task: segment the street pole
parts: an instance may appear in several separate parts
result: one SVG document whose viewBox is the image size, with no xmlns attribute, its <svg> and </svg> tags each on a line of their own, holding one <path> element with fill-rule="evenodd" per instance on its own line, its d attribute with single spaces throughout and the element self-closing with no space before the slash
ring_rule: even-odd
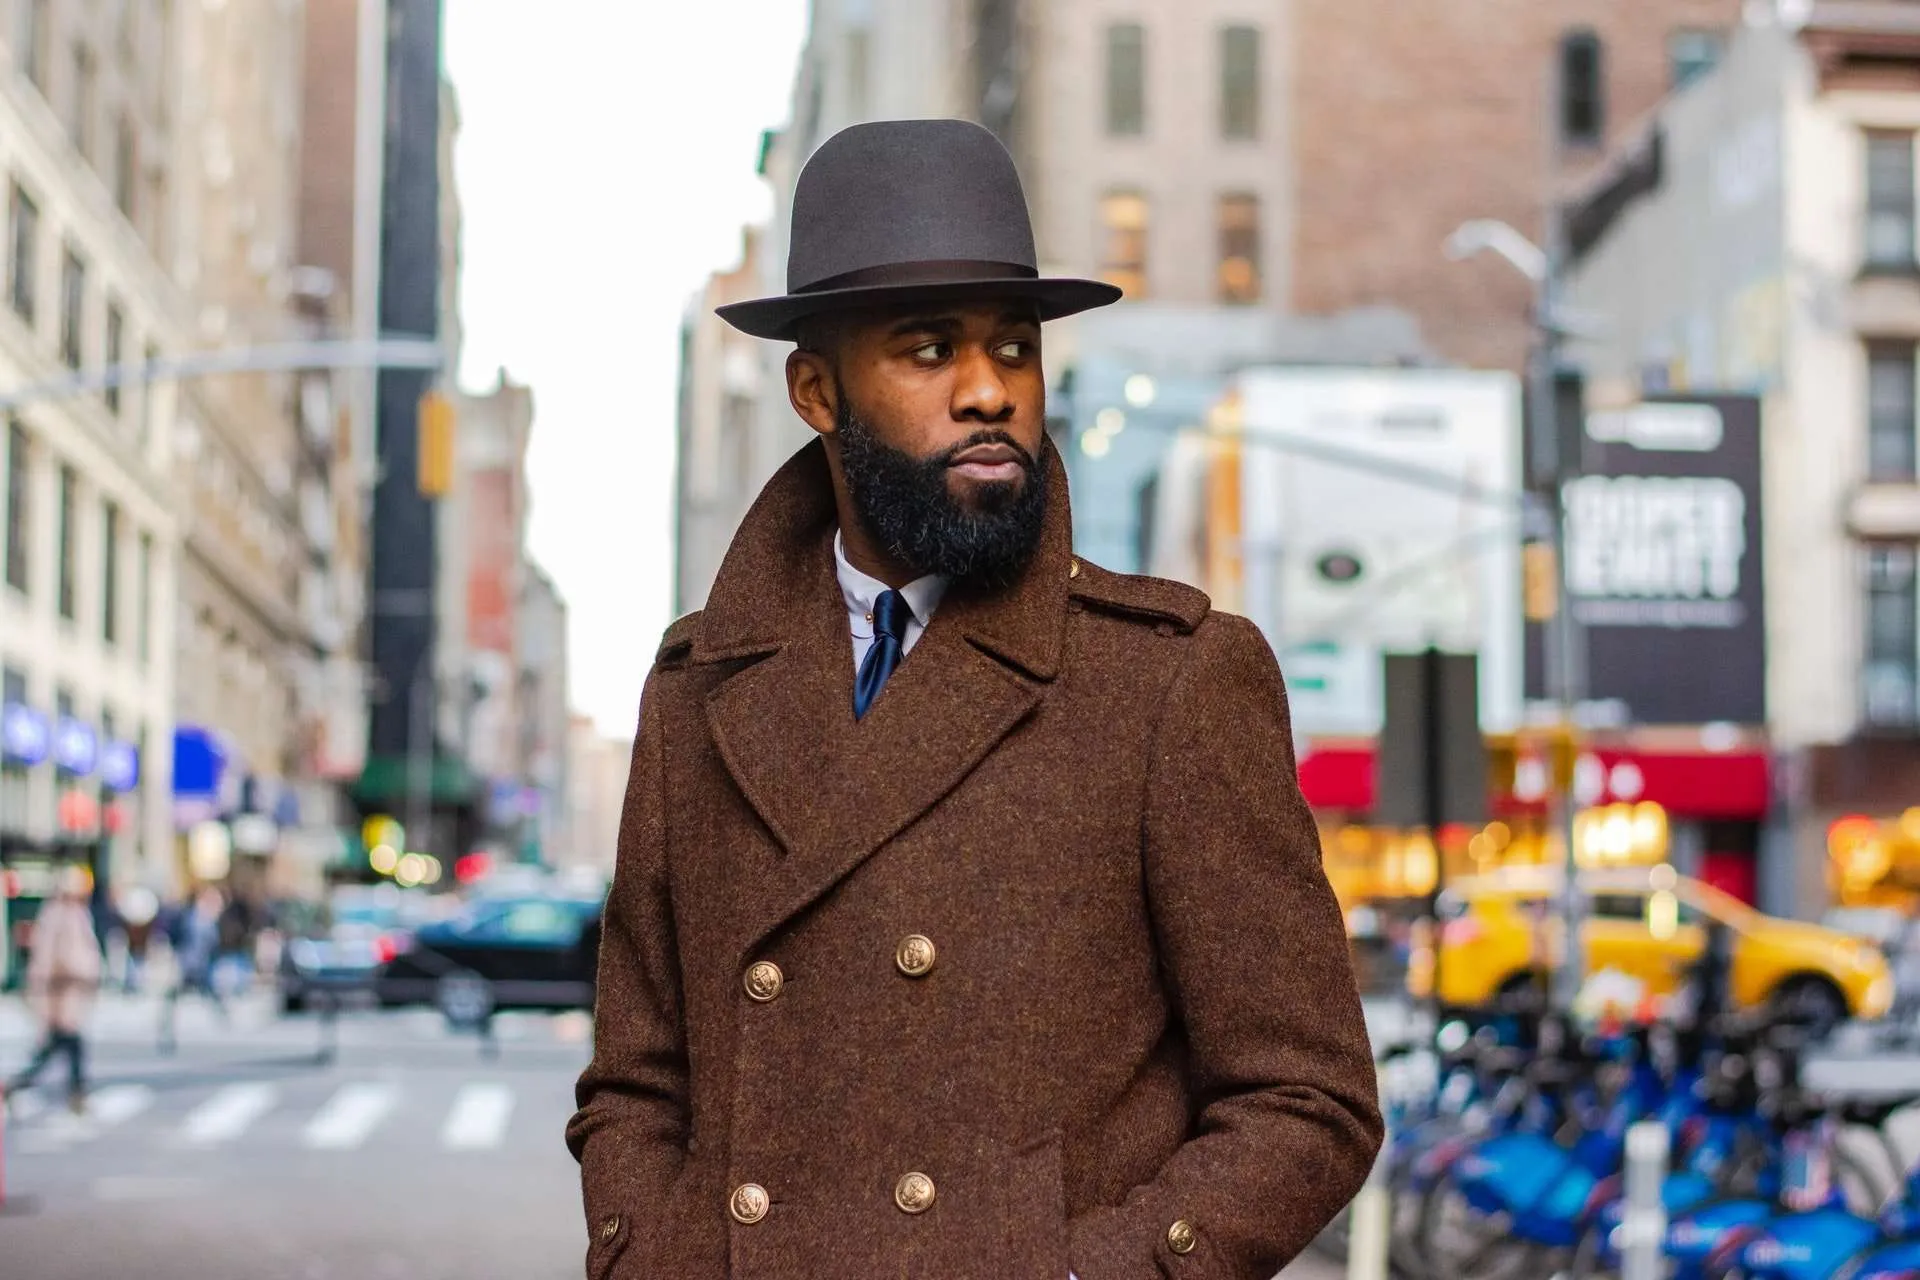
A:
<svg viewBox="0 0 1920 1280">
<path fill-rule="evenodd" d="M 407 848 L 396 852 L 405 853 L 433 847 L 426 827 L 431 815 L 430 797 L 433 748 L 433 726 L 431 722 L 431 698 L 433 674 L 431 667 L 423 664 L 414 676 L 409 693 L 409 730 L 407 738 Z"/>
<path fill-rule="evenodd" d="M 1529 391 L 1532 401 L 1534 471 L 1555 571 L 1554 609 L 1542 628 L 1547 693 L 1555 705 L 1551 829 L 1562 842 L 1561 955 L 1552 990 L 1556 1008 L 1572 1009 L 1585 973 L 1581 929 L 1585 912 L 1578 882 L 1578 859 L 1574 836 L 1578 804 L 1574 791 L 1574 763 L 1578 755 L 1577 711 L 1585 693 L 1579 631 L 1568 592 L 1565 489 L 1580 470 L 1579 446 L 1585 435 L 1583 422 L 1561 423 L 1557 382 L 1563 344 L 1560 286 L 1565 257 L 1564 230 L 1558 195 L 1559 158 L 1558 113 L 1550 108 L 1543 116 L 1546 133 L 1542 258 L 1535 303 L 1534 341 L 1529 370 Z"/>
</svg>

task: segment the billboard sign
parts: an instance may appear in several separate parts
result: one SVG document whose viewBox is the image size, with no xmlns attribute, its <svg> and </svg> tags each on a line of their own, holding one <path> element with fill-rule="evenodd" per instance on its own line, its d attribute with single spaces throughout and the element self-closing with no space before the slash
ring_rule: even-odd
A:
<svg viewBox="0 0 1920 1280">
<path fill-rule="evenodd" d="M 1760 403 L 1754 396 L 1660 396 L 1623 410 L 1588 414 L 1581 475 L 1565 484 L 1566 602 L 1583 631 L 1589 719 L 1616 724 L 1764 724 L 1766 717 Z M 1528 697 L 1547 697 L 1541 627 L 1528 624 Z"/>
<path fill-rule="evenodd" d="M 1266 632 L 1287 679 L 1294 727 L 1303 736 L 1371 736 L 1381 731 L 1385 713 L 1384 655 L 1435 648 L 1478 655 L 1480 726 L 1494 732 L 1515 728 L 1522 712 L 1520 567 L 1520 400 L 1518 380 L 1503 372 L 1420 369 L 1287 367 L 1247 370 L 1235 381 L 1242 409 L 1240 535 L 1244 611 Z"/>
</svg>

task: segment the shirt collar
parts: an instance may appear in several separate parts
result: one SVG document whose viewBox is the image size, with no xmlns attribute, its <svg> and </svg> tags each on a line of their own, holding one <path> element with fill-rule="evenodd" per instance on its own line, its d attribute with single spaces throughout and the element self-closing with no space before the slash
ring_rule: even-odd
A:
<svg viewBox="0 0 1920 1280">
<path fill-rule="evenodd" d="M 853 566 L 845 555 L 842 534 L 836 530 L 834 541 L 836 572 L 846 607 L 851 615 L 862 618 L 869 617 L 880 594 L 889 589 L 887 585 Z M 928 574 L 899 589 L 916 621 L 923 629 L 928 625 L 947 587 L 947 579 Z"/>
</svg>

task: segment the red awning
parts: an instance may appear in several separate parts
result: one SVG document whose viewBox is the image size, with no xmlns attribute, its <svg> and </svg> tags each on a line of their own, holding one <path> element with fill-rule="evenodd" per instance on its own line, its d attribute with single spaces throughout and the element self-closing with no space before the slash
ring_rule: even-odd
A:
<svg viewBox="0 0 1920 1280">
<path fill-rule="evenodd" d="M 1765 751 L 1695 752 L 1655 752 L 1603 746 L 1586 753 L 1580 770 L 1588 787 L 1599 786 L 1590 804 L 1651 800 L 1680 818 L 1758 820 L 1766 815 L 1770 796 L 1769 760 Z M 1343 812 L 1362 817 L 1371 812 L 1375 801 L 1375 751 L 1371 744 L 1343 743 L 1309 747 L 1299 762 L 1300 783 L 1310 805 L 1318 810 Z M 1523 799 L 1510 793 L 1489 796 L 1490 806 L 1496 814 L 1544 810 L 1544 800 L 1534 797 Z"/>
</svg>

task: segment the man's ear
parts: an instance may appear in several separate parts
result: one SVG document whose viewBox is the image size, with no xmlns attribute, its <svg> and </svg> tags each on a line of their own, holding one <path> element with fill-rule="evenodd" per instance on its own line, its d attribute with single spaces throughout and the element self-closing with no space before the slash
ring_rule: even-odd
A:
<svg viewBox="0 0 1920 1280">
<path fill-rule="evenodd" d="M 820 353 L 797 348 L 787 358 L 785 369 L 790 401 L 797 415 L 821 436 L 832 437 L 835 431 L 839 390 L 830 361 Z"/>
</svg>

